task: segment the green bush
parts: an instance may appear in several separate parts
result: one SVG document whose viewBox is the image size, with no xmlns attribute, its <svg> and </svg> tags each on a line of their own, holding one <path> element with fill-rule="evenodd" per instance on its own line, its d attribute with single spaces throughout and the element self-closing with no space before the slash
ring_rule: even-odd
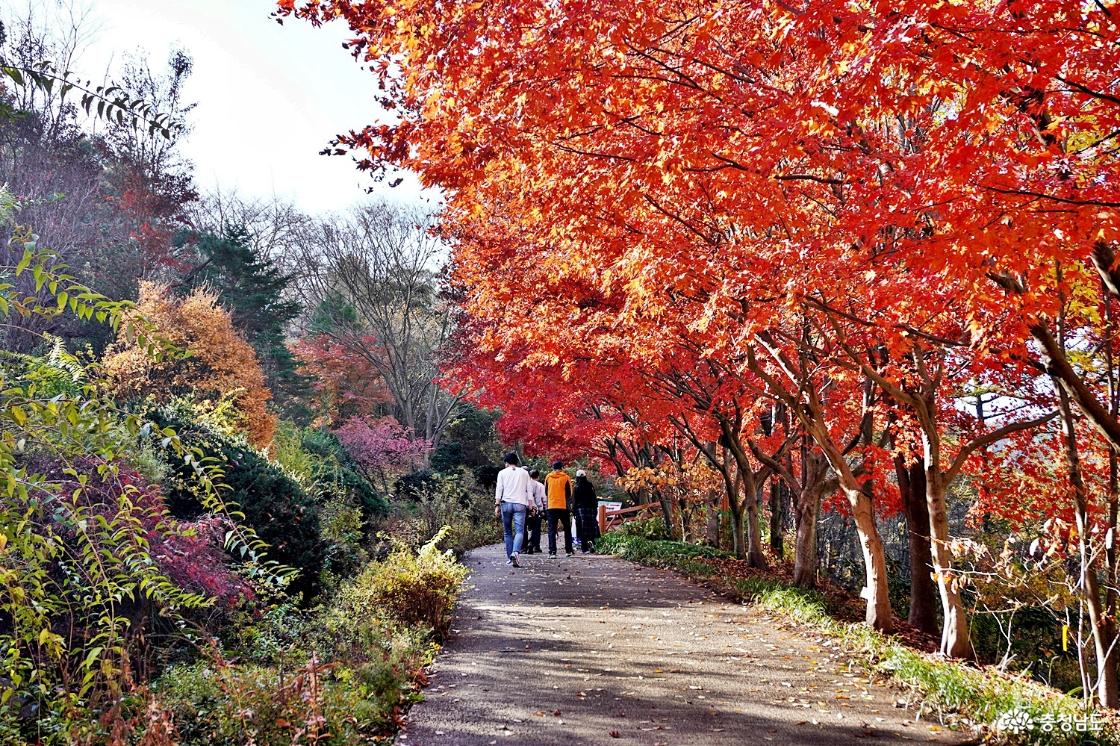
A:
<svg viewBox="0 0 1120 746">
<path fill-rule="evenodd" d="M 341 613 L 358 618 L 369 618 L 383 612 L 404 625 L 429 628 L 439 639 L 448 631 L 453 607 L 461 585 L 467 574 L 466 569 L 455 560 L 453 553 L 440 551 L 437 546 L 450 530 L 444 528 L 418 551 L 397 541 L 386 560 L 370 564 L 363 573 L 340 590 L 334 604 Z"/>
<path fill-rule="evenodd" d="M 369 560 L 368 549 L 376 520 L 388 514 L 388 503 L 362 475 L 356 471 L 352 461 L 334 435 L 321 429 L 301 428 L 289 421 L 281 421 L 269 452 L 270 457 L 295 479 L 319 507 L 320 530 L 323 558 L 320 580 L 322 587 L 330 589 L 336 586 L 340 578 L 352 576 Z"/>
<path fill-rule="evenodd" d="M 459 556 L 471 549 L 501 541 L 500 524 L 494 519 L 492 495 L 475 484 L 471 484 L 471 478 L 464 470 L 456 472 L 444 474 L 416 472 L 423 475 L 409 486 L 409 500 L 399 502 L 390 526 L 393 537 L 418 548 L 427 542 L 438 532 L 447 526 L 447 531 L 442 544 Z"/>
<path fill-rule="evenodd" d="M 303 449 L 310 453 L 320 457 L 328 457 L 345 464 L 348 455 L 335 435 L 326 429 L 320 428 L 307 428 L 302 431 L 301 438 L 301 444 Z"/>
<path fill-rule="evenodd" d="M 653 540 L 635 535 L 628 535 L 619 531 L 612 531 L 603 536 L 597 543 L 597 547 L 601 552 L 617 554 L 625 559 L 651 565 L 667 567 L 678 567 L 683 562 L 690 562 L 694 568 L 699 560 L 728 557 L 727 553 L 707 545 L 693 544 L 670 540 Z"/>
<path fill-rule="evenodd" d="M 154 694 L 160 706 L 167 710 L 178 732 L 178 742 L 184 746 L 237 745 L 253 743 L 263 746 L 285 746 L 299 742 L 346 745 L 367 742 L 374 737 L 387 734 L 393 728 L 395 711 L 405 693 L 412 691 L 407 671 L 387 660 L 354 668 L 315 661 L 288 673 L 277 668 L 250 664 L 202 663 L 168 669 L 155 685 Z"/>
<path fill-rule="evenodd" d="M 625 548 L 629 543 L 630 538 L 616 531 L 610 531 L 603 535 L 595 542 L 596 550 L 601 553 L 606 554 L 617 554 L 621 556 Z"/>
<path fill-rule="evenodd" d="M 800 623 L 815 624 L 822 624 L 830 621 L 828 603 L 824 594 L 817 590 L 789 586 L 769 577 L 758 575 L 749 577 L 736 579 L 731 582 L 737 594 L 761 607 L 783 612 Z"/>
<path fill-rule="evenodd" d="M 467 570 L 436 546 L 447 532 L 443 531 L 417 552 L 398 542 L 383 561 L 371 564 L 359 577 L 343 585 L 328 605 L 310 611 L 289 605 L 276 607 L 241 632 L 233 646 L 240 663 L 232 664 L 217 654 L 202 662 L 169 668 L 152 687 L 155 705 L 167 711 L 178 730 L 180 743 L 189 745 L 258 743 L 262 746 L 309 742 L 343 745 L 372 742 L 388 736 L 399 722 L 400 708 L 417 699 L 424 668 L 437 650 L 432 639 L 446 632 L 452 609 Z"/>
<path fill-rule="evenodd" d="M 662 540 L 671 538 L 665 524 L 663 516 L 656 515 L 646 518 L 641 518 L 625 522 L 615 531 L 622 536 L 634 536 L 650 540 Z"/>
<path fill-rule="evenodd" d="M 226 499 L 237 504 L 244 515 L 244 520 L 269 546 L 269 557 L 297 571 L 289 588 L 292 593 L 312 596 L 317 592 L 325 547 L 320 537 L 319 506 L 292 477 L 242 440 L 224 436 L 204 426 L 184 421 L 173 410 L 161 409 L 150 414 L 149 418 L 160 427 L 170 426 L 178 430 L 183 441 L 220 466 L 224 473 L 221 480 L 227 489 L 222 493 Z M 164 486 L 170 508 L 176 517 L 191 519 L 204 512 L 192 487 L 193 465 L 175 462 L 171 478 Z"/>
<path fill-rule="evenodd" d="M 300 447 L 302 452 L 310 456 L 315 466 L 311 473 L 316 483 L 326 488 L 329 493 L 336 494 L 341 493 L 361 508 L 364 520 L 368 523 L 389 514 L 389 503 L 386 496 L 382 495 L 360 473 L 356 465 L 334 434 L 322 429 L 307 428 L 301 431 Z"/>
<path fill-rule="evenodd" d="M 269 451 L 270 459 L 280 465 L 306 489 L 311 489 L 316 481 L 318 467 L 324 460 L 320 454 L 313 453 L 303 446 L 303 429 L 288 420 L 280 420 L 278 424 Z"/>
<path fill-rule="evenodd" d="M 242 572 L 264 585 L 276 581 L 275 568 L 257 560 L 263 544 L 231 516 L 211 478 L 216 474 L 170 429 L 157 430 L 118 406 L 87 375 L 80 362 L 56 341 L 43 357 L 0 355 L 0 471 L 7 476 L 4 497 L 0 502 L 0 743 L 52 744 L 124 742 L 117 734 L 128 733 L 145 674 L 162 664 L 165 655 L 188 642 L 186 632 L 197 621 L 224 615 L 223 600 L 231 607 L 254 590 L 244 586 Z M 22 320 L 35 319 L 56 326 L 70 316 L 86 322 L 97 319 L 123 331 L 150 355 L 164 359 L 181 354 L 127 303 L 112 301 L 84 286 L 41 247 L 31 230 L 11 223 L 12 196 L 0 186 L 0 224 L 8 237 L 8 257 L 23 257 L 4 271 L 9 282 L 0 283 L 0 320 L 8 321 L 17 311 Z M 188 526 L 168 518 L 164 496 L 147 477 L 162 472 L 152 460 L 192 465 L 185 479 L 207 519 Z M 16 276 L 32 277 L 36 293 L 17 292 Z M 235 573 L 226 550 L 239 560 Z"/>
<path fill-rule="evenodd" d="M 457 415 L 449 424 L 430 458 L 431 467 L 435 472 L 452 473 L 464 468 L 471 469 L 492 465 L 501 459 L 499 438 L 495 425 L 499 415 L 496 411 L 480 409 L 468 404 L 461 408 Z"/>
<path fill-rule="evenodd" d="M 361 509 L 352 503 L 347 495 L 340 495 L 333 499 L 327 499 L 322 505 L 320 511 L 320 534 L 325 546 L 322 575 L 324 587 L 329 588 L 336 584 L 336 579 L 352 576 L 368 561 L 369 557 L 365 547 L 366 532 Z"/>
<path fill-rule="evenodd" d="M 394 495 L 402 499 L 417 500 L 430 491 L 440 477 L 430 469 L 419 469 L 403 475 L 396 480 L 393 485 Z"/>
</svg>

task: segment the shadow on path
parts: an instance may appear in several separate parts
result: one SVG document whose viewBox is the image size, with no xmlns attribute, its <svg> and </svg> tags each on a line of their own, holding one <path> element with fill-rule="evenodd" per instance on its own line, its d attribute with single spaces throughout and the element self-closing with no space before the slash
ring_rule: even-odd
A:
<svg viewBox="0 0 1120 746">
<path fill-rule="evenodd" d="M 934 742 L 965 743 L 972 739 L 920 720 L 896 705 L 897 693 L 870 680 L 826 639 L 784 628 L 765 613 L 726 600 L 669 572 L 639 566 L 611 557 L 578 555 L 572 558 L 523 557 L 520 571 L 507 567 L 500 546 L 471 551 L 463 560 L 473 572 L 456 614 L 453 637 L 435 663 L 425 701 L 414 706 L 399 742 L 411 746 L 515 744 L 813 744 Z"/>
</svg>

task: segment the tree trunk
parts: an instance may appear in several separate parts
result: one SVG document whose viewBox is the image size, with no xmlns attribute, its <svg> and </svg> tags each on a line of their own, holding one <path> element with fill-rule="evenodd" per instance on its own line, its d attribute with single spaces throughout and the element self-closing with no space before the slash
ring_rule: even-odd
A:
<svg viewBox="0 0 1120 746">
<path fill-rule="evenodd" d="M 866 622 L 875 629 L 884 632 L 890 632 L 893 626 L 889 598 L 887 569 L 883 544 L 875 523 L 872 500 L 861 488 L 844 485 L 843 489 L 849 501 L 859 537 L 865 566 L 866 584 L 860 595 L 867 600 Z"/>
<path fill-rule="evenodd" d="M 816 586 L 819 557 L 817 549 L 817 523 L 820 506 L 820 493 L 814 490 L 809 494 L 805 494 L 796 508 L 796 540 L 794 564 L 794 584 L 804 588 L 812 588 Z"/>
<path fill-rule="evenodd" d="M 1116 622 L 1120 599 L 1117 590 L 1117 560 L 1116 541 L 1106 542 L 1104 576 L 1104 612 L 1105 620 L 1103 628 L 1108 647 L 1108 655 L 1105 664 L 1109 676 L 1115 681 L 1117 677 L 1117 657 L 1118 631 Z M 1110 414 L 1115 418 L 1120 412 L 1120 393 L 1116 376 L 1116 367 L 1113 349 L 1113 341 L 1116 336 L 1116 326 L 1113 314 L 1113 300 L 1108 298 L 1105 303 L 1105 342 L 1104 349 L 1108 390 L 1108 405 Z M 1108 521 L 1106 534 L 1116 536 L 1118 512 L 1120 512 L 1120 469 L 1116 449 L 1110 448 L 1108 452 L 1109 459 L 1108 482 Z M 1109 284 L 1112 293 L 1116 296 L 1116 283 Z"/>
<path fill-rule="evenodd" d="M 1118 657 L 1116 647 L 1119 643 L 1116 621 L 1117 610 L 1120 605 L 1116 588 L 1116 541 L 1107 544 L 1105 556 L 1105 602 L 1103 631 L 1107 646 L 1107 657 L 1104 664 L 1107 676 L 1115 683 L 1118 679 Z M 1108 530 L 1116 536 L 1118 504 L 1117 499 L 1118 492 L 1117 455 L 1113 449 L 1109 449 L 1109 480 L 1108 484 L 1109 506 Z M 1118 684 L 1113 684 L 1113 691 L 1117 689 Z M 1110 707 L 1116 707 L 1120 705 L 1111 703 Z"/>
<path fill-rule="evenodd" d="M 1042 321 L 1038 321 L 1030 327 L 1031 334 L 1042 346 L 1042 360 L 1049 374 L 1074 402 L 1098 430 L 1115 448 L 1120 449 L 1120 421 L 1097 398 L 1092 390 L 1078 374 L 1070 363 L 1062 346 Z"/>
<path fill-rule="evenodd" d="M 736 501 L 732 501 L 730 509 L 731 529 L 733 551 L 737 559 L 745 559 L 747 554 L 746 540 L 744 534 L 744 524 L 742 508 Z"/>
<path fill-rule="evenodd" d="M 720 534 L 721 522 L 720 511 L 722 500 L 722 495 L 716 494 L 709 501 L 707 505 L 706 538 L 707 544 L 718 549 L 720 546 Z"/>
<path fill-rule="evenodd" d="M 1059 400 L 1064 434 L 1067 463 L 1071 485 L 1074 493 L 1076 525 L 1080 565 L 1080 588 L 1088 613 L 1097 668 L 1097 678 L 1094 686 L 1099 703 L 1104 707 L 1115 708 L 1120 704 L 1115 657 L 1115 650 L 1112 646 L 1113 637 L 1109 634 L 1100 592 L 1098 572 L 1100 553 L 1091 547 L 1088 539 L 1090 528 L 1088 516 L 1089 501 L 1080 466 L 1080 456 L 1076 438 L 1075 425 L 1069 397 L 1060 389 Z"/>
<path fill-rule="evenodd" d="M 1115 648 L 1111 646 L 1112 638 L 1108 633 L 1101 601 L 1096 562 L 1085 538 L 1088 527 L 1085 515 L 1079 507 L 1077 515 L 1082 587 L 1090 622 L 1097 666 L 1096 694 L 1100 705 L 1109 708 L 1117 708 L 1120 704 L 1115 655 Z"/>
<path fill-rule="evenodd" d="M 821 449 L 823 455 L 837 475 L 842 490 L 850 506 L 860 542 L 865 568 L 865 586 L 860 594 L 866 601 L 866 622 L 880 632 L 891 632 L 893 625 L 889 598 L 887 569 L 883 544 L 875 522 L 872 496 L 865 489 L 866 485 L 855 475 L 818 415 L 811 419 L 802 418 L 808 433 Z"/>
<path fill-rule="evenodd" d="M 679 539 L 681 534 L 674 518 L 674 513 L 671 499 L 658 491 L 657 497 L 663 513 L 663 517 L 668 535 L 673 539 Z"/>
<path fill-rule="evenodd" d="M 737 472 L 734 482 L 735 488 L 728 488 L 734 532 L 737 544 L 736 553 L 737 558 L 745 558 L 750 567 L 767 568 L 767 562 L 761 548 L 759 505 L 761 497 L 761 485 L 765 480 L 753 470 L 746 452 L 739 437 L 738 428 L 726 419 L 720 418 L 721 442 L 730 451 L 737 467 Z M 742 549 L 744 512 L 746 516 L 746 547 Z"/>
<path fill-rule="evenodd" d="M 746 560 L 749 567 L 764 568 L 768 566 L 762 547 L 759 506 L 760 502 L 760 494 L 761 486 L 752 489 L 748 488 L 743 496 L 746 503 L 746 516 L 747 524 L 746 528 L 747 544 Z"/>
<path fill-rule="evenodd" d="M 787 502 L 784 486 L 777 478 L 772 478 L 770 482 L 770 497 L 769 501 L 770 515 L 769 531 L 770 535 L 770 545 L 776 556 L 780 559 L 784 557 L 784 541 L 785 509 Z"/>
<path fill-rule="evenodd" d="M 931 542 L 931 557 L 941 600 L 943 615 L 942 639 L 940 653 L 949 658 L 974 658 L 974 651 L 971 642 L 967 616 L 961 596 L 959 582 L 952 569 L 946 493 L 943 478 L 936 466 L 936 460 L 927 458 L 926 469 L 926 492 Z M 927 440 L 926 450 L 928 455 L 930 447 Z"/>
<path fill-rule="evenodd" d="M 920 459 L 909 464 L 901 457 L 896 457 L 896 471 L 907 529 L 910 563 L 910 606 L 908 622 L 918 630 L 932 634 L 938 633 L 930 538 L 928 533 L 930 524 L 926 496 L 926 485 L 924 464 Z"/>
</svg>

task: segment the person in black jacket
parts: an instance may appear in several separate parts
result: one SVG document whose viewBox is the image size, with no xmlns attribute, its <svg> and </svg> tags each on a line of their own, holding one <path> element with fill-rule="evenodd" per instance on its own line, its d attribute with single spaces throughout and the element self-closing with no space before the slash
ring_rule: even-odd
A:
<svg viewBox="0 0 1120 746">
<path fill-rule="evenodd" d="M 598 499 L 593 486 L 583 470 L 577 470 L 573 495 L 573 505 L 576 518 L 577 529 L 582 553 L 592 552 L 595 539 L 599 537 L 598 516 Z"/>
</svg>

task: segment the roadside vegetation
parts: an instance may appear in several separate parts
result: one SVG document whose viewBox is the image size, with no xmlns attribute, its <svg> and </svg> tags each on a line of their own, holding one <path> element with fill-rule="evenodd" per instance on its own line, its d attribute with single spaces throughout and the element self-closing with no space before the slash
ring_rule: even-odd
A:
<svg viewBox="0 0 1120 746">
<path fill-rule="evenodd" d="M 1023 674 L 1016 675 L 994 668 L 945 659 L 930 650 L 935 641 L 910 630 L 908 635 L 884 635 L 859 622 L 859 607 L 842 588 L 805 589 L 792 584 L 788 567 L 777 566 L 765 571 L 751 568 L 724 551 L 668 538 L 661 517 L 630 522 L 607 534 L 599 543 L 600 550 L 640 564 L 673 570 L 724 595 L 771 614 L 802 631 L 826 636 L 851 656 L 851 660 L 881 675 L 903 689 L 908 706 L 951 727 L 976 728 L 992 742 L 1046 744 L 1120 744 L 1120 722 L 1106 715 L 1090 715 L 1080 697 L 1066 695 Z M 1092 732 L 1063 732 L 1062 724 L 1080 722 L 1100 727 Z M 1051 723 L 1051 730 L 1045 732 L 1040 726 Z"/>
<path fill-rule="evenodd" d="M 70 59 L 81 35 L 56 34 L 31 10 L 17 24 L 0 14 L 0 333 L 0 684 L 0 744 L 355 744 L 390 739 L 425 682 L 424 669 L 443 640 L 465 573 L 458 554 L 496 539 L 486 467 L 499 449 L 491 413 L 471 408 L 436 383 L 432 375 L 449 318 L 427 232 L 416 218 L 382 204 L 365 207 L 362 218 L 298 215 L 282 206 L 196 192 L 191 164 L 178 151 L 194 105 L 181 98 L 194 63 L 186 51 L 173 53 L 165 69 L 131 57 L 120 74 L 131 89 L 89 91 L 90 106 L 43 57 Z M 345 255 L 320 257 L 318 231 L 329 221 L 348 230 Z M 357 251 L 365 256 L 362 290 L 337 280 Z M 387 345 L 406 352 L 390 363 Z"/>
</svg>

